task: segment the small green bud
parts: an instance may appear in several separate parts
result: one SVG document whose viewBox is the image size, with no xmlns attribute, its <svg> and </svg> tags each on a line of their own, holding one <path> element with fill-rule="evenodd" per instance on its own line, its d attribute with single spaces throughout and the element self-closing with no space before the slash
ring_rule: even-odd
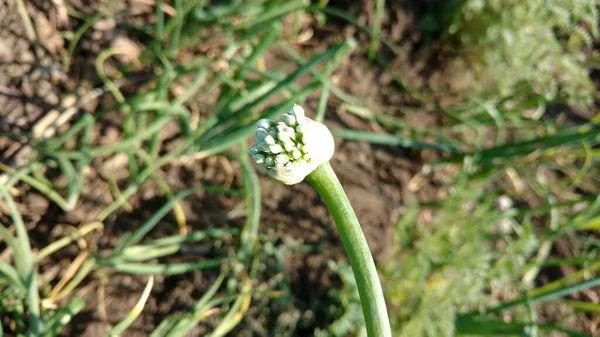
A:
<svg viewBox="0 0 600 337">
<path fill-rule="evenodd" d="M 251 156 L 254 161 L 258 164 L 260 164 L 264 163 L 265 157 L 263 154 L 257 153 L 253 155 L 251 155 Z"/>
<path fill-rule="evenodd" d="M 268 132 L 266 129 L 260 128 L 256 131 L 255 140 L 256 143 L 263 142 L 266 137 L 268 136 Z"/>
<path fill-rule="evenodd" d="M 266 166 L 267 167 L 272 167 L 274 165 L 274 161 L 273 157 L 269 156 L 265 158 L 264 163 Z"/>
<path fill-rule="evenodd" d="M 267 119 L 262 119 L 258 121 L 256 125 L 257 125 L 258 128 L 266 129 L 266 130 L 270 128 L 271 124 L 271 122 Z"/>
</svg>

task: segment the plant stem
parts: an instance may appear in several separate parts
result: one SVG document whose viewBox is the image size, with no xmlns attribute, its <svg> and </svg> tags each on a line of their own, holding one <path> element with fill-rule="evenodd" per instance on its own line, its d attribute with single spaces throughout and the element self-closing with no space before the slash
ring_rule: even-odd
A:
<svg viewBox="0 0 600 337">
<path fill-rule="evenodd" d="M 392 336 L 385 302 L 377 271 L 369 248 L 361 227 L 350 203 L 335 173 L 328 162 L 325 162 L 305 178 L 317 191 L 321 195 L 335 222 L 353 270 L 362 306 L 368 337 L 387 337 Z"/>
</svg>

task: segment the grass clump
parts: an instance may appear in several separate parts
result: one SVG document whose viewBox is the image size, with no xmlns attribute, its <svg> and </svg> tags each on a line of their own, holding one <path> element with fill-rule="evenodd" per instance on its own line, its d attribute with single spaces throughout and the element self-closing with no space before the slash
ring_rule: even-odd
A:
<svg viewBox="0 0 600 337">
<path fill-rule="evenodd" d="M 589 78 L 586 64 L 591 58 L 589 52 L 581 47 L 591 47 L 598 36 L 598 10 L 594 0 L 575 0 L 571 1 L 555 0 L 546 1 L 540 0 L 525 1 L 511 0 L 494 1 L 468 0 L 446 2 L 441 13 L 428 16 L 421 22 L 428 29 L 438 31 L 444 40 L 457 41 L 460 53 L 472 62 L 479 81 L 480 90 L 498 89 L 504 96 L 529 91 L 550 100 L 568 98 L 569 102 L 588 105 L 592 103 L 593 86 Z"/>
</svg>

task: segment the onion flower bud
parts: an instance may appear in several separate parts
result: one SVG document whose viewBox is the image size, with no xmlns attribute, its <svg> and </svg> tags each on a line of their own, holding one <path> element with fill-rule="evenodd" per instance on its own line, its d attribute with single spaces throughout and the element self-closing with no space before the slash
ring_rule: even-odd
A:
<svg viewBox="0 0 600 337">
<path fill-rule="evenodd" d="M 255 144 L 248 153 L 255 163 L 263 167 L 270 176 L 286 184 L 291 185 L 299 183 L 309 174 L 322 164 L 328 162 L 334 151 L 334 142 L 332 134 L 324 124 L 317 122 L 306 117 L 303 108 L 298 105 L 294 105 L 293 109 L 281 116 L 281 122 L 276 122 L 261 118 L 257 123 L 257 131 L 255 137 Z"/>
</svg>

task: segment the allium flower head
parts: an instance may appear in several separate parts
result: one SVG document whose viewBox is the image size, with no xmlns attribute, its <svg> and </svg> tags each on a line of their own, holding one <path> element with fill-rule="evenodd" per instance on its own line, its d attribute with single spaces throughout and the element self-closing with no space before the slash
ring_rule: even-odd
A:
<svg viewBox="0 0 600 337">
<path fill-rule="evenodd" d="M 320 165 L 330 159 L 334 151 L 334 142 L 331 134 L 327 127 L 306 117 L 303 108 L 298 105 L 294 105 L 293 109 L 283 115 L 280 122 L 274 122 L 263 118 L 257 122 L 257 131 L 255 137 L 255 145 L 247 152 L 256 163 L 264 168 L 269 175 L 286 184 L 291 185 L 301 182 L 304 178 Z"/>
</svg>

